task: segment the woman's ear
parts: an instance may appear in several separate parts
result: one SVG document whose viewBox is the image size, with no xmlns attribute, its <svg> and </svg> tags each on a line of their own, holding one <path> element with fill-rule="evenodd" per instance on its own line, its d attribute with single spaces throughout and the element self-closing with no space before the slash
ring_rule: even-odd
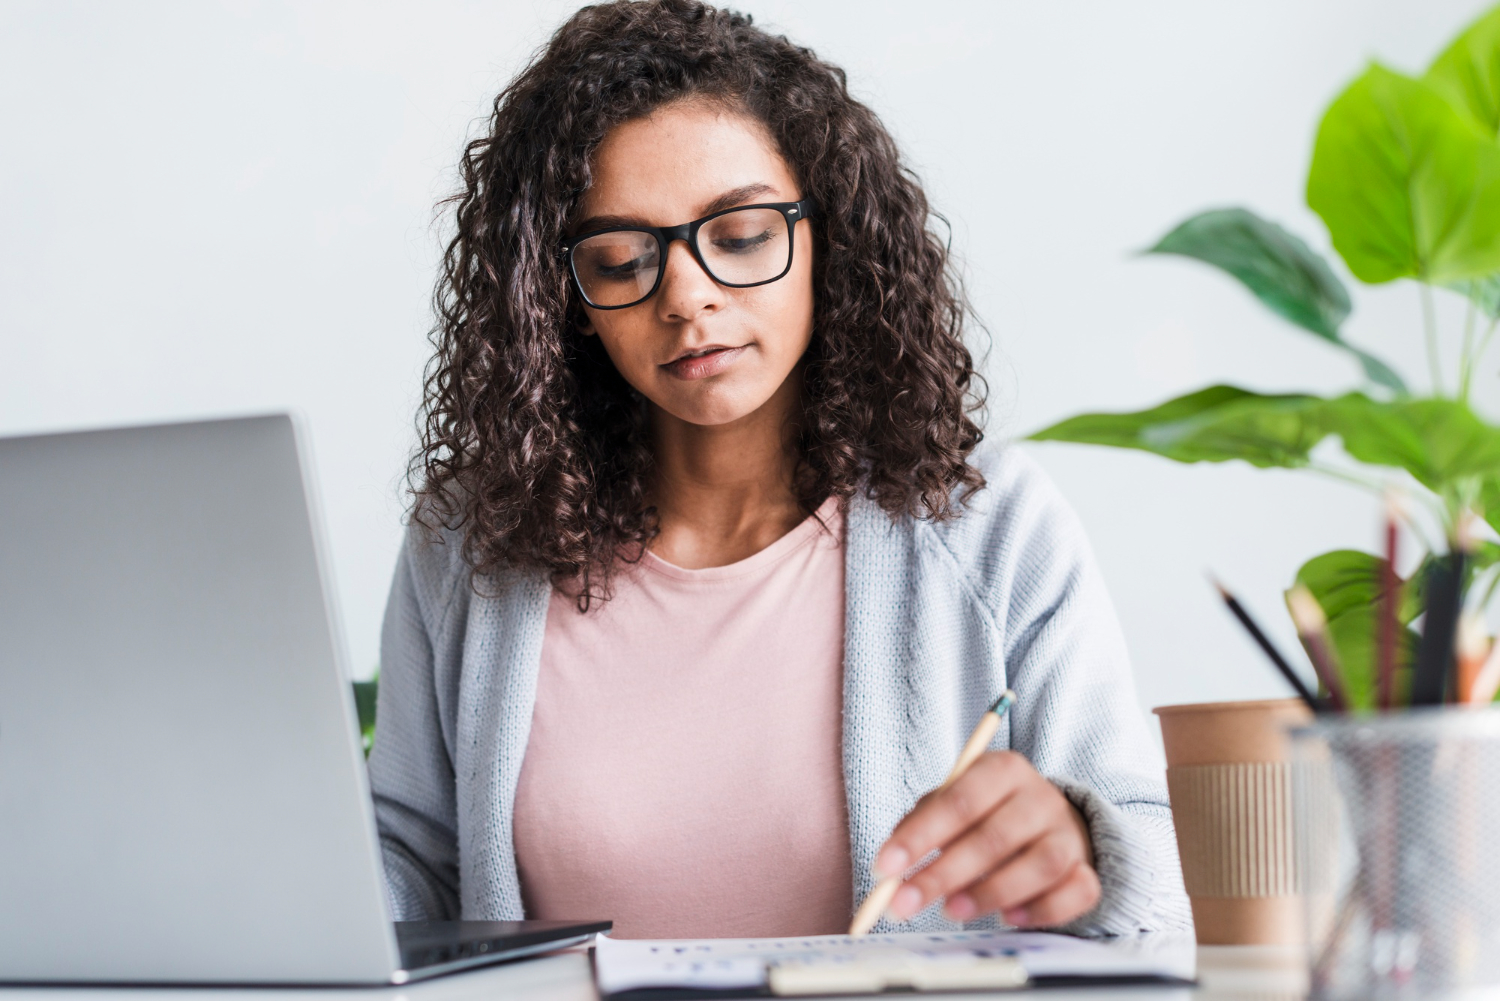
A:
<svg viewBox="0 0 1500 1001">
<path fill-rule="evenodd" d="M 578 332 L 585 336 L 595 336 L 597 331 L 587 310 L 576 305 L 570 309 L 572 322 Z"/>
</svg>

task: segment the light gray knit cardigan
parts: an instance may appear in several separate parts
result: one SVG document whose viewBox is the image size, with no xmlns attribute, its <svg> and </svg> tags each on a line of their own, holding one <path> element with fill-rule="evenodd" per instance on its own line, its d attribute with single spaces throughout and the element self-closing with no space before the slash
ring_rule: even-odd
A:
<svg viewBox="0 0 1500 1001">
<path fill-rule="evenodd" d="M 940 783 L 986 705 L 1008 685 L 1020 696 L 993 745 L 1020 751 L 1078 807 L 1088 822 L 1103 893 L 1098 908 L 1066 929 L 1087 935 L 1190 928 L 1166 791 L 1137 705 L 1122 635 L 1078 521 L 1038 467 L 1015 447 L 984 446 L 971 459 L 989 485 L 971 496 L 960 517 L 941 523 L 889 516 L 868 498 L 854 498 L 847 513 L 843 757 L 854 881 L 850 908 L 872 888 L 871 864 L 878 848 L 919 796 Z M 530 730 L 550 588 L 540 573 L 503 572 L 476 593 L 454 533 L 437 540 L 414 527 L 400 556 L 384 622 L 377 733 L 369 766 L 390 894 L 397 919 L 517 919 L 525 916 L 512 838 L 515 793 Z M 884 919 L 881 928 L 953 929 L 934 904 L 904 926 Z"/>
</svg>

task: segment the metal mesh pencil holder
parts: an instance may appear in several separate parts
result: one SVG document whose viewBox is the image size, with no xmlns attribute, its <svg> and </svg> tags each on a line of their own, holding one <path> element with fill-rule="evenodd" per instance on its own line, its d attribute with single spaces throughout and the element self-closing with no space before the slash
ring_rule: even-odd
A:
<svg viewBox="0 0 1500 1001">
<path fill-rule="evenodd" d="M 1500 985 L 1500 709 L 1431 709 L 1364 717 L 1329 718 L 1292 732 L 1298 883 L 1303 894 L 1313 997 L 1328 999 L 1434 997 L 1474 987 Z"/>
</svg>

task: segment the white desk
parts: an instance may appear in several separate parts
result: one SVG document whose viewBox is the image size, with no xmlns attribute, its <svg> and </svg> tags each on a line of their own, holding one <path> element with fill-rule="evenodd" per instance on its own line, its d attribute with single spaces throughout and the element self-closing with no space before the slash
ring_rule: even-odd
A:
<svg viewBox="0 0 1500 1001">
<path fill-rule="evenodd" d="M 360 990 L 330 989 L 78 988 L 66 987 L 0 988 L 0 1001 L 145 1001 L 168 997 L 173 1001 L 376 1001 L 597 1001 L 586 955 L 576 951 L 439 978 L 403 987 Z M 1304 981 L 1297 951 L 1271 947 L 1217 947 L 1199 947 L 1199 987 L 1195 989 L 1170 987 L 1050 989 L 1038 995 L 1046 1001 L 1169 1001 L 1192 1001 L 1199 998 L 1250 1001 L 1301 1001 Z M 941 996 L 957 1001 L 965 997 L 994 1000 L 1005 995 L 985 994 Z"/>
</svg>

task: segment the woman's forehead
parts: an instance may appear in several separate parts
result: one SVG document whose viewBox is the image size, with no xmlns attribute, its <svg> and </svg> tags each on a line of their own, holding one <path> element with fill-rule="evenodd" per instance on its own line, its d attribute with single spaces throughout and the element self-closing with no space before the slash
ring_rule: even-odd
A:
<svg viewBox="0 0 1500 1001">
<path fill-rule="evenodd" d="M 593 156 L 591 185 L 581 201 L 581 217 L 607 216 L 634 219 L 654 225 L 674 225 L 697 217 L 701 210 L 729 191 L 754 188 L 765 189 L 767 202 L 799 198 L 795 177 L 763 124 L 747 114 L 703 101 L 685 101 L 662 107 L 648 116 L 621 123 L 608 133 Z"/>
</svg>

